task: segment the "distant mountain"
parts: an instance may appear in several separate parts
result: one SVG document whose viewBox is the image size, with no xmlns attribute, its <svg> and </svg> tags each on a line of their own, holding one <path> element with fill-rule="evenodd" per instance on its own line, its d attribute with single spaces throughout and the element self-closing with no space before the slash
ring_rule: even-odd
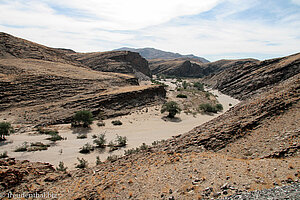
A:
<svg viewBox="0 0 300 200">
<path fill-rule="evenodd" d="M 188 58 L 192 59 L 197 62 L 207 63 L 210 62 L 206 59 L 201 57 L 198 57 L 192 54 L 186 55 L 182 55 L 178 53 L 167 52 L 153 48 L 139 48 L 139 49 L 123 47 L 124 48 L 117 49 L 115 50 L 122 51 L 127 51 L 138 52 L 140 55 L 148 60 L 155 59 L 169 59 L 184 58 Z"/>
</svg>

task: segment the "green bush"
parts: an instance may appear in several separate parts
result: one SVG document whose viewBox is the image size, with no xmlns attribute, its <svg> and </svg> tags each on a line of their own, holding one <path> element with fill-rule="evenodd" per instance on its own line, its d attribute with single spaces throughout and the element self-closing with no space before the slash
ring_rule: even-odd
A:
<svg viewBox="0 0 300 200">
<path fill-rule="evenodd" d="M 181 111 L 181 110 L 176 102 L 172 101 L 166 103 L 162 106 L 161 111 L 161 113 L 163 113 L 167 111 L 168 113 L 169 111 L 168 117 L 170 118 L 174 118 L 177 113 L 178 115 Z"/>
<path fill-rule="evenodd" d="M 96 159 L 96 165 L 98 165 L 102 163 L 99 156 L 97 156 Z"/>
<path fill-rule="evenodd" d="M 105 126 L 105 122 L 101 121 L 99 121 L 98 123 L 97 121 L 97 126 Z"/>
<path fill-rule="evenodd" d="M 183 94 L 179 94 L 175 97 L 180 98 L 187 98 L 187 95 Z"/>
<path fill-rule="evenodd" d="M 190 85 L 185 81 L 183 81 L 182 86 L 184 89 L 188 89 L 186 88 Z"/>
<path fill-rule="evenodd" d="M 38 142 L 34 143 L 31 143 L 30 147 L 27 148 L 28 153 L 29 152 L 32 151 L 38 151 L 47 150 L 50 145 L 46 144 L 48 145 L 41 143 L 43 142 Z"/>
<path fill-rule="evenodd" d="M 111 122 L 113 125 L 117 126 L 118 125 L 122 125 L 123 123 L 119 120 L 115 120 Z"/>
<path fill-rule="evenodd" d="M 126 146 L 127 142 L 127 137 L 125 136 L 121 136 L 117 135 L 116 141 L 117 145 L 115 146 L 122 147 Z"/>
<path fill-rule="evenodd" d="M 87 143 L 80 149 L 79 153 L 86 154 L 87 154 L 94 150 L 94 147 L 88 143 Z"/>
<path fill-rule="evenodd" d="M 75 165 L 76 168 L 80 168 L 80 169 L 88 167 L 88 161 L 84 159 L 85 158 L 79 159 L 77 156 L 77 159 L 79 163 Z"/>
<path fill-rule="evenodd" d="M 63 137 L 59 136 L 61 135 L 56 134 L 54 135 L 53 135 L 50 137 L 45 139 L 48 140 L 55 142 L 61 140 L 63 140 Z"/>
<path fill-rule="evenodd" d="M 8 122 L 0 122 L 0 141 L 6 140 L 5 136 L 7 136 L 14 132 L 14 130 L 10 123 Z"/>
<path fill-rule="evenodd" d="M 220 104 L 215 105 L 215 106 L 211 104 L 207 103 L 203 104 L 202 103 L 199 107 L 199 109 L 207 113 L 218 113 L 216 112 L 221 111 L 223 110 L 223 106 Z"/>
<path fill-rule="evenodd" d="M 119 159 L 121 157 L 117 155 L 111 155 L 107 157 L 107 161 L 109 161 L 113 162 Z"/>
<path fill-rule="evenodd" d="M 105 137 L 105 133 L 101 134 L 97 136 L 96 137 L 94 141 L 92 142 L 95 143 L 97 146 L 97 148 L 104 148 L 105 146 L 106 141 Z"/>
<path fill-rule="evenodd" d="M 59 171 L 66 172 L 67 168 L 68 167 L 65 167 L 63 162 L 61 161 L 60 160 L 58 167 L 56 167 L 56 170 Z"/>
<path fill-rule="evenodd" d="M 202 83 L 198 82 L 196 82 L 192 85 L 200 91 L 204 91 L 204 87 Z"/>
<path fill-rule="evenodd" d="M 86 110 L 82 110 L 84 111 L 77 111 L 73 117 L 73 121 L 72 125 L 73 127 L 76 126 L 88 127 L 91 123 L 92 125 L 93 120 L 93 116 L 91 112 Z"/>
</svg>

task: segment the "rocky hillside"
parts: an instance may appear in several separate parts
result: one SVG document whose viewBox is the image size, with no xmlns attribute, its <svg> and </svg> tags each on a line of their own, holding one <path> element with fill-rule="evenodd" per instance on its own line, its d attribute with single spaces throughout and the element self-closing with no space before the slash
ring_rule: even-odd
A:
<svg viewBox="0 0 300 200">
<path fill-rule="evenodd" d="M 196 62 L 192 59 L 182 58 L 180 59 L 174 59 L 166 60 L 158 59 L 150 60 L 149 63 L 150 68 L 153 74 L 162 74 L 170 76 L 183 77 L 197 77 L 199 78 L 211 75 L 221 71 L 228 68 L 241 66 L 248 63 L 254 63 L 259 61 L 252 59 L 229 60 L 222 60 L 214 62 L 206 63 L 202 63 Z"/>
<path fill-rule="evenodd" d="M 157 86 L 139 86 L 138 80 L 133 76 L 120 73 L 102 72 L 91 69 L 84 64 L 90 65 L 93 62 L 103 62 L 107 68 L 114 68 L 115 71 L 122 72 L 122 65 L 126 70 L 129 62 L 136 67 L 136 71 L 131 72 L 144 73 L 150 76 L 151 74 L 146 60 L 141 58 L 137 53 L 125 52 L 118 52 L 87 54 L 77 54 L 73 51 L 68 49 L 57 49 L 51 48 L 18 38 L 5 33 L 0 33 L 0 120 L 7 120 L 16 124 L 48 124 L 68 122 L 73 114 L 79 110 L 86 109 L 91 110 L 96 116 L 100 111 L 108 116 L 112 116 L 129 113 L 132 108 L 160 102 L 165 96 L 165 91 L 163 87 Z M 75 54 L 82 59 L 77 60 L 68 54 Z M 133 70 L 131 64 L 128 69 Z M 97 58 L 92 57 L 96 55 Z"/>
<path fill-rule="evenodd" d="M 210 62 L 204 58 L 200 57 L 198 57 L 192 54 L 188 55 L 182 55 L 178 53 L 167 52 L 153 48 L 141 48 L 139 49 L 131 48 L 124 47 L 116 50 L 123 51 L 127 51 L 136 52 L 140 54 L 140 55 L 148 60 L 157 59 L 162 59 L 166 60 L 167 59 L 171 59 L 186 58 L 194 60 L 196 62 L 205 63 Z"/>
<path fill-rule="evenodd" d="M 31 59 L 35 59 L 49 61 L 58 62 L 82 66 L 80 63 L 75 61 L 64 53 L 65 52 L 58 49 L 50 48 L 30 41 L 15 37 L 11 35 L 6 33 L 0 32 L 0 59 L 7 58 L 5 59 L 12 58 Z"/>
<path fill-rule="evenodd" d="M 214 76 L 205 78 L 204 82 L 219 90 L 224 93 L 239 99 L 246 99 L 254 95 L 270 89 L 276 84 L 281 82 L 291 77 L 292 77 L 300 72 L 300 54 L 296 54 L 290 56 L 268 60 L 263 61 L 259 62 L 247 63 L 243 65 L 238 65 L 230 67 L 214 75 Z"/>
<path fill-rule="evenodd" d="M 89 67 L 94 70 L 106 72 L 114 72 L 128 74 L 134 74 L 138 78 L 144 80 L 144 79 L 148 80 L 152 76 L 148 65 L 148 61 L 140 56 L 138 53 L 127 51 L 109 51 L 111 52 L 88 53 L 73 53 L 69 54 L 73 59 Z"/>
</svg>

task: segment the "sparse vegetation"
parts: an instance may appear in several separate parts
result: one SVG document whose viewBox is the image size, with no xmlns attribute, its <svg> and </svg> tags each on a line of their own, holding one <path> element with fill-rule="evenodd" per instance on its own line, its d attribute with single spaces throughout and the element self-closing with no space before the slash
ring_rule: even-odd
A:
<svg viewBox="0 0 300 200">
<path fill-rule="evenodd" d="M 3 158 L 7 158 L 8 156 L 8 155 L 7 151 L 2 152 L 4 153 L 0 153 L 0 159 Z"/>
<path fill-rule="evenodd" d="M 50 136 L 52 137 L 46 138 L 46 139 L 51 141 L 54 142 L 61 140 L 63 140 L 63 137 L 59 136 L 61 135 L 56 134 L 54 135 Z"/>
<path fill-rule="evenodd" d="M 87 154 L 94 150 L 94 147 L 88 143 L 87 143 L 80 149 L 79 153 L 86 154 Z"/>
<path fill-rule="evenodd" d="M 79 163 L 74 166 L 77 168 L 82 169 L 88 167 L 88 161 L 83 158 L 81 158 L 81 159 L 77 157 L 77 159 Z"/>
<path fill-rule="evenodd" d="M 0 122 L 0 141 L 2 141 L 6 140 L 5 136 L 7 136 L 14 132 L 14 130 L 10 123 L 8 122 Z"/>
<path fill-rule="evenodd" d="M 41 143 L 43 142 L 38 142 L 34 143 L 31 143 L 29 148 L 28 146 L 27 149 L 28 152 L 33 151 L 38 151 L 47 150 L 50 145 L 46 144 L 48 145 Z"/>
<path fill-rule="evenodd" d="M 179 106 L 176 102 L 172 101 L 166 103 L 162 106 L 161 111 L 161 113 L 163 113 L 167 111 L 168 113 L 169 111 L 168 117 L 170 118 L 174 118 L 177 113 L 178 115 L 181 111 L 180 107 Z"/>
<path fill-rule="evenodd" d="M 97 126 L 105 126 L 105 122 L 101 121 L 98 121 L 97 124 Z"/>
<path fill-rule="evenodd" d="M 54 135 L 58 134 L 58 131 L 57 130 L 47 129 L 42 127 L 38 127 L 38 132 L 41 134 Z"/>
<path fill-rule="evenodd" d="M 182 86 L 184 89 L 188 89 L 187 88 L 189 84 L 185 81 L 182 82 Z"/>
<path fill-rule="evenodd" d="M 96 165 L 98 165 L 102 163 L 99 156 L 97 156 L 96 159 Z"/>
<path fill-rule="evenodd" d="M 17 147 L 14 151 L 17 152 L 22 152 L 27 151 L 28 145 L 27 141 L 26 143 L 25 141 L 22 145 Z"/>
<path fill-rule="evenodd" d="M 216 113 L 223 110 L 223 106 L 220 104 L 213 105 L 209 103 L 204 103 L 206 104 L 201 104 L 199 107 L 199 109 L 203 111 L 203 112 L 210 113 Z"/>
<path fill-rule="evenodd" d="M 111 155 L 107 157 L 107 161 L 113 162 L 120 158 L 120 156 L 116 155 Z"/>
<path fill-rule="evenodd" d="M 204 85 L 203 84 L 199 82 L 196 82 L 192 85 L 196 88 L 198 89 L 196 90 L 203 91 L 204 91 Z"/>
<path fill-rule="evenodd" d="M 161 82 L 155 80 L 151 80 L 152 83 L 158 85 L 162 85 L 163 87 L 167 87 L 169 86 Z"/>
<path fill-rule="evenodd" d="M 66 171 L 68 167 L 65 167 L 63 162 L 61 161 L 60 160 L 58 167 L 56 167 L 56 170 L 59 171 L 66 172 Z"/>
<path fill-rule="evenodd" d="M 127 137 L 125 136 L 121 136 L 117 135 L 116 142 L 118 147 L 122 147 L 126 146 L 127 142 Z"/>
<path fill-rule="evenodd" d="M 93 121 L 93 116 L 91 112 L 86 110 L 82 110 L 84 111 L 77 111 L 73 117 L 73 121 L 71 125 L 74 127 L 79 126 L 85 127 L 89 127 L 90 123 L 91 125 Z"/>
<path fill-rule="evenodd" d="M 119 120 L 115 120 L 111 122 L 113 125 L 117 126 L 118 125 L 122 125 L 123 123 Z"/>
<path fill-rule="evenodd" d="M 83 139 L 87 138 L 87 135 L 85 134 L 81 134 L 77 136 L 77 139 Z"/>
<path fill-rule="evenodd" d="M 183 94 L 179 94 L 175 97 L 180 98 L 187 98 L 187 95 Z"/>
<path fill-rule="evenodd" d="M 98 146 L 95 147 L 100 148 L 104 148 L 105 146 L 106 141 L 105 137 L 105 133 L 104 133 L 102 134 L 101 134 L 97 136 L 96 137 L 94 141 L 92 142 L 94 143 Z"/>
</svg>

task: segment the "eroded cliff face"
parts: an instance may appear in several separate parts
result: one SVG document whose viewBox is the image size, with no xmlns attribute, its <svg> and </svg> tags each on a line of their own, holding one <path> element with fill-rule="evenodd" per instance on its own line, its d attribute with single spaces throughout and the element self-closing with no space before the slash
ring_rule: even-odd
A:
<svg viewBox="0 0 300 200">
<path fill-rule="evenodd" d="M 112 51 L 108 52 L 88 53 L 77 53 L 69 54 L 74 60 L 78 61 L 94 70 L 108 72 L 112 72 L 128 74 L 133 74 L 138 78 L 144 80 L 150 79 L 152 75 L 148 65 L 148 61 L 142 57 L 138 53 L 127 51 Z"/>
<path fill-rule="evenodd" d="M 239 99 L 243 100 L 248 98 L 256 94 L 260 94 L 261 92 L 266 91 L 273 87 L 275 85 L 291 77 L 292 77 L 300 72 L 300 54 L 296 54 L 290 56 L 257 62 L 252 63 L 248 63 L 241 65 L 233 66 L 222 71 L 214 75 L 215 76 L 205 78 L 204 82 L 210 85 L 214 88 L 219 90 L 224 93 Z"/>
</svg>

